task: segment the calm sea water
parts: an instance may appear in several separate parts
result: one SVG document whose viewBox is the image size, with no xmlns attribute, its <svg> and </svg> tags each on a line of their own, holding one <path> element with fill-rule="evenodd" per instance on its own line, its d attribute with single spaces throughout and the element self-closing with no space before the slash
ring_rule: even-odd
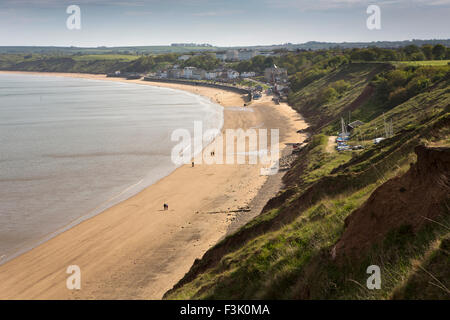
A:
<svg viewBox="0 0 450 320">
<path fill-rule="evenodd" d="M 85 219 L 94 215 L 134 194 L 168 174 L 176 168 L 170 157 L 172 147 L 177 143 L 170 140 L 171 132 L 178 128 L 185 128 L 193 132 L 194 121 L 202 120 L 204 129 L 221 127 L 223 123 L 223 109 L 205 98 L 180 91 L 143 85 L 58 77 L 0 74 L 0 264 L 5 261 Z"/>
</svg>

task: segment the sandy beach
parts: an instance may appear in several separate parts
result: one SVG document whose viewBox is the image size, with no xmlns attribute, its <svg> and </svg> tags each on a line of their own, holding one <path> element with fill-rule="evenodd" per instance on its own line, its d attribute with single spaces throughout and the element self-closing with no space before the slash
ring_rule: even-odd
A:
<svg viewBox="0 0 450 320">
<path fill-rule="evenodd" d="M 186 273 L 197 258 L 228 233 L 231 224 L 241 226 L 262 206 L 267 196 L 256 197 L 269 178 L 260 174 L 261 165 L 244 165 L 197 164 L 181 166 L 169 175 L 136 195 L 81 223 L 33 249 L 0 266 L 0 299 L 158 299 Z M 239 94 L 214 88 L 177 84 L 107 78 L 103 75 L 47 73 L 38 74 L 45 76 L 64 76 L 109 81 L 118 81 L 179 89 L 207 97 L 224 107 L 224 129 L 275 128 L 280 129 L 280 149 L 285 148 L 285 142 L 301 142 L 304 137 L 295 132 L 307 126 L 301 117 L 286 104 L 274 105 L 269 95 L 252 102 L 246 110 L 241 110 L 245 100 Z M 66 289 L 67 269 L 69 265 L 77 265 L 81 268 L 82 290 L 70 290 Z M 247 205 L 255 209 L 247 216 L 235 213 Z M 265 189 L 275 193 L 280 184 L 278 179 L 277 186 Z M 162 206 L 165 201 L 169 204 L 169 210 L 164 212 Z"/>
</svg>

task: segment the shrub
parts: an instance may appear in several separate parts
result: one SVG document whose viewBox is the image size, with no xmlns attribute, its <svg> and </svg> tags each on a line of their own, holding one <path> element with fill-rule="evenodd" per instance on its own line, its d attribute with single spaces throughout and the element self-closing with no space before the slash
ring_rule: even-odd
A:
<svg viewBox="0 0 450 320">
<path fill-rule="evenodd" d="M 350 83 L 344 80 L 341 80 L 337 81 L 330 85 L 334 88 L 340 96 L 342 94 L 350 88 Z"/>
<path fill-rule="evenodd" d="M 338 97 L 338 92 L 332 87 L 328 87 L 321 91 L 319 95 L 318 100 L 320 104 L 324 104 L 332 101 Z"/>
<path fill-rule="evenodd" d="M 388 98 L 390 105 L 397 105 L 407 100 L 408 98 L 408 93 L 407 89 L 403 87 L 399 87 L 389 94 L 389 98 Z"/>
</svg>

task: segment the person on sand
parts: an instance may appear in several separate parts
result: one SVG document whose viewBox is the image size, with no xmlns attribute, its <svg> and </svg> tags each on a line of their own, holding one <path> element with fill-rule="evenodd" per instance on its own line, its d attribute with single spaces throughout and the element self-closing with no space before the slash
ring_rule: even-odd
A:
<svg viewBox="0 0 450 320">
<path fill-rule="evenodd" d="M 194 167 L 194 162 L 192 162 L 192 167 Z"/>
<path fill-rule="evenodd" d="M 166 203 L 164 203 L 164 211 L 167 211 L 168 209 L 168 204 Z"/>
</svg>

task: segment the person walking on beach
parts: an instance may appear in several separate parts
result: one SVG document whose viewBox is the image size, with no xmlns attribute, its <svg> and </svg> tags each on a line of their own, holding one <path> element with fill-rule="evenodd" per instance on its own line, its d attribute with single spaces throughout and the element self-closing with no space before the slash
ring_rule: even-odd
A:
<svg viewBox="0 0 450 320">
<path fill-rule="evenodd" d="M 166 203 L 164 203 L 164 211 L 167 211 L 168 209 L 168 204 Z"/>
<path fill-rule="evenodd" d="M 194 167 L 194 162 L 192 160 L 192 167 Z"/>
</svg>

